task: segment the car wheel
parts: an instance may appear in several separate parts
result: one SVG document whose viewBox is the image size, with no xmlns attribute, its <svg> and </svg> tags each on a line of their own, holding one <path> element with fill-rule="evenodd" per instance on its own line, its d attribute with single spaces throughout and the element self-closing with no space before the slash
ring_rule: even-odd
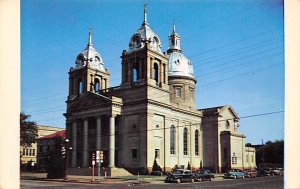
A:
<svg viewBox="0 0 300 189">
<path fill-rule="evenodd" d="M 177 182 L 178 184 L 182 182 L 181 181 L 180 179 L 177 179 Z"/>
</svg>

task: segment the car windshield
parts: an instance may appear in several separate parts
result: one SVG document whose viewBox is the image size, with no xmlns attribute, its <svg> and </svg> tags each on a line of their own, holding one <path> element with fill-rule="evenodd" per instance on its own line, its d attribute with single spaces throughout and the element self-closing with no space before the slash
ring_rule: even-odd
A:
<svg viewBox="0 0 300 189">
<path fill-rule="evenodd" d="M 183 174 L 183 171 L 181 170 L 175 170 L 171 173 L 176 174 Z"/>
</svg>

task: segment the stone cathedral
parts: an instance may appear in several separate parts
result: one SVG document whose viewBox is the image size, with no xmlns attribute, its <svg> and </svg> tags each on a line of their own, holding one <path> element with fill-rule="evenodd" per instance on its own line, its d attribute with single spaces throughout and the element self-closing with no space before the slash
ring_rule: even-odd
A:
<svg viewBox="0 0 300 189">
<path fill-rule="evenodd" d="M 151 29 L 147 19 L 147 10 L 145 5 L 143 22 L 139 29 L 130 37 L 128 50 L 123 50 L 121 55 L 122 73 L 122 80 L 120 86 L 110 87 L 110 75 L 109 70 L 105 68 L 104 61 L 92 43 L 92 35 L 89 31 L 88 43 L 85 49 L 77 55 L 75 62 L 76 66 L 69 69 L 69 93 L 67 101 L 66 122 L 67 136 L 70 140 L 71 149 L 68 154 L 68 173 L 89 175 L 92 162 L 92 154 L 99 150 L 103 151 L 104 158 L 101 168 L 111 175 L 124 175 L 128 173 L 135 173 L 146 174 L 151 172 L 155 160 L 166 173 L 176 167 L 186 168 L 189 163 L 192 169 L 206 168 L 219 172 L 223 172 L 230 168 L 251 169 L 256 168 L 254 148 L 245 146 L 245 135 L 238 132 L 239 122 L 239 117 L 230 105 L 201 109 L 197 109 L 195 103 L 196 79 L 194 75 L 192 62 L 183 54 L 180 44 L 180 37 L 175 28 L 174 23 L 169 39 L 169 45 L 166 52 L 162 52 L 160 37 Z"/>
</svg>

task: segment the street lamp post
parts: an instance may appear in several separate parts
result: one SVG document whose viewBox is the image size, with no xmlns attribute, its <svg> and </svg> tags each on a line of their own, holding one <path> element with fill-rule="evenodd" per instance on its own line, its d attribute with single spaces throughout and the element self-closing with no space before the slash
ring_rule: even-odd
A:
<svg viewBox="0 0 300 189">
<path fill-rule="evenodd" d="M 68 180 L 67 173 L 67 168 L 68 158 L 69 144 L 69 139 L 65 139 L 65 165 L 64 180 L 67 181 Z"/>
</svg>

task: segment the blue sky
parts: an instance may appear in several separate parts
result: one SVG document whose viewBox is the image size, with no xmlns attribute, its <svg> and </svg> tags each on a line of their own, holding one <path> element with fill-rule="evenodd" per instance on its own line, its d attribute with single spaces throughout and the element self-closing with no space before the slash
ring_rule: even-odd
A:
<svg viewBox="0 0 300 189">
<path fill-rule="evenodd" d="M 241 118 L 239 131 L 247 135 L 246 141 L 255 144 L 265 141 L 283 139 L 284 133 L 284 118 L 282 112 L 272 113 L 284 110 L 284 45 L 283 2 L 279 0 L 241 0 L 221 1 L 205 0 L 201 1 L 191 0 L 184 1 L 158 0 L 147 0 L 148 8 L 148 22 L 150 26 L 158 35 L 162 42 L 162 50 L 166 51 L 168 47 L 168 36 L 172 29 L 173 19 L 176 23 L 176 30 L 181 37 L 181 46 L 184 54 L 193 62 L 195 75 L 197 79 L 196 94 L 197 108 L 204 108 L 230 104 Z M 75 57 L 86 47 L 89 27 L 93 29 L 93 44 L 104 60 L 104 66 L 110 70 L 110 76 L 111 86 L 118 86 L 121 81 L 121 61 L 120 56 L 123 49 L 127 50 L 130 38 L 140 26 L 143 20 L 143 5 L 145 1 L 136 1 L 52 0 L 39 1 L 35 0 L 21 0 L 21 110 L 31 115 L 33 120 L 39 124 L 60 127 L 65 127 L 65 119 L 63 114 L 66 110 L 66 102 L 68 91 L 68 69 L 75 66 Z M 267 115 L 260 114 L 271 113 Z"/>
</svg>

